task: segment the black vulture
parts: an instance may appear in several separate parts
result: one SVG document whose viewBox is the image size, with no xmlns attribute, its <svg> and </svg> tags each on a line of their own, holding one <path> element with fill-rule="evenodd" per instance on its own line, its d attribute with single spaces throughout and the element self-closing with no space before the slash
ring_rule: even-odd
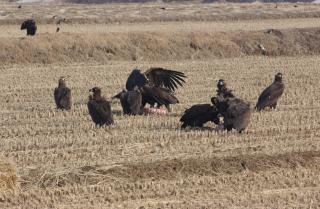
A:
<svg viewBox="0 0 320 209">
<path fill-rule="evenodd" d="M 146 84 L 148 83 L 150 86 L 163 87 L 173 91 L 179 86 L 183 86 L 184 81 L 185 82 L 184 78 L 187 77 L 182 72 L 160 68 L 156 67 L 158 68 L 151 68 L 144 73 L 143 73 L 138 69 L 134 69 L 127 79 L 126 88 L 128 91 L 133 89 L 136 86 L 141 87 Z"/>
<path fill-rule="evenodd" d="M 57 108 L 58 109 L 67 110 L 71 109 L 72 104 L 71 91 L 66 85 L 65 78 L 66 77 L 61 77 L 58 82 L 58 86 L 54 91 L 54 97 Z"/>
<path fill-rule="evenodd" d="M 227 84 L 226 83 L 223 79 L 219 79 L 217 83 L 217 95 L 218 97 L 229 98 L 233 98 L 235 97 L 231 90 L 227 88 Z"/>
<path fill-rule="evenodd" d="M 27 35 L 31 35 L 32 36 L 36 34 L 37 28 L 36 23 L 33 19 L 29 19 L 27 20 L 26 20 L 23 22 L 21 26 L 21 30 L 22 30 L 26 29 L 27 31 Z"/>
<path fill-rule="evenodd" d="M 204 124 L 210 121 L 218 125 L 220 122 L 218 115 L 219 114 L 218 110 L 215 106 L 208 104 L 197 104 L 192 106 L 184 112 L 183 116 L 181 117 L 180 122 L 182 122 L 181 128 L 186 128 L 187 126 L 196 127 L 203 127 Z"/>
<path fill-rule="evenodd" d="M 156 103 L 158 108 L 165 105 L 169 112 L 170 110 L 170 104 L 174 104 L 179 103 L 178 99 L 173 95 L 173 91 L 179 86 L 183 86 L 185 75 L 181 72 L 166 69 L 162 68 L 151 68 L 144 73 L 141 73 L 139 69 L 134 69 L 127 79 L 126 86 L 126 90 L 131 91 L 138 87 L 142 95 L 142 109 L 147 103 L 154 107 Z M 114 97 L 117 98 L 117 96 Z"/>
<path fill-rule="evenodd" d="M 128 91 L 124 90 L 119 94 L 115 96 L 115 98 L 119 98 L 123 109 L 124 114 L 133 115 L 139 115 L 143 114 L 142 101 L 142 95 L 139 89 L 138 90 L 137 88 L 132 91 Z"/>
<path fill-rule="evenodd" d="M 214 97 L 211 99 L 213 104 L 215 105 L 219 112 L 223 117 L 224 121 L 224 129 L 227 129 L 227 131 L 231 131 L 234 127 L 240 134 L 248 125 L 250 121 L 251 114 L 250 103 L 238 98 L 228 98 L 218 97 Z"/>
<path fill-rule="evenodd" d="M 113 117 L 110 103 L 103 97 L 101 95 L 101 90 L 98 86 L 93 88 L 88 91 L 93 93 L 94 94 L 89 96 L 89 100 L 87 104 L 89 112 L 90 115 L 94 123 L 99 126 L 108 125 L 114 124 Z"/>
<path fill-rule="evenodd" d="M 255 108 L 259 111 L 260 111 L 267 107 L 274 108 L 276 108 L 278 99 L 280 98 L 284 91 L 285 86 L 283 82 L 282 81 L 282 77 L 283 77 L 281 73 L 277 73 L 275 76 L 274 82 L 263 91 L 259 97 Z"/>
</svg>

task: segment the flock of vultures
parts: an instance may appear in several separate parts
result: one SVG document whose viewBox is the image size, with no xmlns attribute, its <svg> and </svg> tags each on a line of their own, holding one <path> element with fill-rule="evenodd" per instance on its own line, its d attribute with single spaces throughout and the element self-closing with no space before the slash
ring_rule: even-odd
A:
<svg viewBox="0 0 320 209">
<path fill-rule="evenodd" d="M 168 111 L 171 112 L 170 105 L 180 103 L 174 94 L 174 92 L 179 86 L 182 87 L 186 77 L 183 72 L 161 68 L 151 68 L 143 73 L 138 69 L 134 69 L 129 76 L 126 83 L 126 88 L 112 98 L 119 99 L 123 110 L 123 114 L 130 115 L 140 115 L 154 113 L 163 113 L 163 111 L 159 111 L 161 106 L 165 106 Z M 250 103 L 236 97 L 232 91 L 228 89 L 225 81 L 221 79 L 217 83 L 217 94 L 211 98 L 211 104 L 197 104 L 192 106 L 184 112 L 180 120 L 182 124 L 180 128 L 193 127 L 203 127 L 204 124 L 210 121 L 217 125 L 222 126 L 224 130 L 230 131 L 234 129 L 241 133 L 249 125 L 251 113 Z M 92 93 L 89 97 L 87 105 L 89 113 L 93 121 L 97 126 L 110 125 L 114 123 L 111 105 L 101 94 L 101 88 L 95 87 L 88 91 Z M 273 83 L 264 90 L 259 97 L 255 109 L 260 111 L 266 108 L 276 108 L 277 102 L 284 90 L 284 86 L 281 73 L 277 73 Z M 60 77 L 58 87 L 53 91 L 57 109 L 70 110 L 72 105 L 71 89 L 66 86 L 65 77 Z M 145 108 L 148 103 L 151 108 Z"/>
<path fill-rule="evenodd" d="M 127 79 L 126 85 L 126 89 L 114 96 L 113 98 L 119 99 L 124 113 L 128 115 L 159 114 L 165 114 L 166 110 L 159 108 L 164 105 L 168 111 L 171 111 L 170 106 L 180 102 L 173 93 L 179 86 L 182 87 L 186 77 L 183 72 L 161 68 L 151 68 L 143 73 L 138 69 L 134 69 Z M 221 78 L 217 84 L 217 94 L 211 98 L 211 103 L 194 105 L 185 111 L 180 120 L 182 124 L 180 128 L 193 127 L 203 127 L 204 124 L 210 121 L 228 131 L 235 129 L 241 133 L 249 124 L 252 111 L 250 107 L 250 103 L 235 96 L 232 90 L 228 89 L 225 81 Z M 114 123 L 112 111 L 110 103 L 101 95 L 101 90 L 98 86 L 90 89 L 91 94 L 87 103 L 88 111 L 93 121 L 97 126 L 110 125 Z M 259 97 L 255 109 L 260 111 L 266 108 L 276 108 L 278 100 L 284 92 L 284 86 L 281 73 L 277 73 L 274 78 L 274 82 L 263 91 Z M 58 86 L 54 91 L 54 98 L 58 109 L 67 110 L 71 109 L 72 103 L 71 89 L 66 86 L 65 77 L 60 77 Z M 27 35 L 35 35 L 37 28 L 35 21 L 30 18 L 22 23 L 21 30 L 27 29 Z M 148 103 L 151 108 L 145 108 Z"/>
</svg>

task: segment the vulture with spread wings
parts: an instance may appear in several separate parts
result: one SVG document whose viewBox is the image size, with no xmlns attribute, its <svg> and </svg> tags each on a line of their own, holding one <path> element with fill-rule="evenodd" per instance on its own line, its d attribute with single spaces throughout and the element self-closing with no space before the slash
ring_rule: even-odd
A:
<svg viewBox="0 0 320 209">
<path fill-rule="evenodd" d="M 275 76 L 274 82 L 263 91 L 259 97 L 255 108 L 259 111 L 260 111 L 268 107 L 276 109 L 278 99 L 280 98 L 284 91 L 285 86 L 283 82 L 282 81 L 282 77 L 283 77 L 281 73 L 277 73 Z"/>
<path fill-rule="evenodd" d="M 87 104 L 88 110 L 91 117 L 93 121 L 97 126 L 110 125 L 114 123 L 113 118 L 111 107 L 110 103 L 103 97 L 101 95 L 101 90 L 98 86 L 93 88 L 88 91 L 93 93 L 94 94 L 89 96 L 89 100 Z"/>
<path fill-rule="evenodd" d="M 54 91 L 54 97 L 57 109 L 67 110 L 71 109 L 72 104 L 71 95 L 71 89 L 66 86 L 65 77 L 60 77 L 59 81 L 58 82 L 58 86 Z"/>
<path fill-rule="evenodd" d="M 179 102 L 177 98 L 173 94 L 174 90 L 178 88 L 179 86 L 183 86 L 185 76 L 184 73 L 178 71 L 170 70 L 162 68 L 151 68 L 144 73 L 143 73 L 138 69 L 134 69 L 127 79 L 126 86 L 126 91 L 132 91 L 136 88 L 138 88 L 142 96 L 141 109 L 148 103 L 153 107 L 156 105 L 157 109 L 163 105 L 170 111 L 170 104 L 175 104 Z M 120 93 L 113 97 L 116 98 L 120 98 Z"/>
</svg>

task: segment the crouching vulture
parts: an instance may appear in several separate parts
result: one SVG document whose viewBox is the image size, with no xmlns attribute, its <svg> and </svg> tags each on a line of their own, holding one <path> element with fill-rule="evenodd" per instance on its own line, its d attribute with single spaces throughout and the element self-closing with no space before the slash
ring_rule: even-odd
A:
<svg viewBox="0 0 320 209">
<path fill-rule="evenodd" d="M 21 30 L 25 30 L 26 28 L 27 32 L 27 36 L 28 35 L 32 36 L 36 34 L 37 28 L 36 23 L 33 19 L 29 19 L 27 20 L 26 20 L 22 23 L 21 28 Z"/>
<path fill-rule="evenodd" d="M 208 104 L 197 104 L 192 106 L 184 112 L 183 116 L 181 117 L 180 122 L 182 122 L 181 128 L 186 128 L 187 126 L 194 127 L 203 127 L 204 124 L 210 121 L 218 125 L 220 121 L 218 115 L 219 114 L 218 110 L 215 106 Z"/>
<path fill-rule="evenodd" d="M 284 91 L 285 87 L 284 82 L 283 84 L 282 79 L 283 77 L 281 73 L 277 73 L 275 76 L 274 81 L 272 84 L 265 89 L 264 90 L 259 97 L 255 108 L 259 111 L 260 111 L 268 107 L 276 109 L 278 99 L 280 98 Z"/>
<path fill-rule="evenodd" d="M 217 108 L 219 113 L 223 116 L 224 121 L 223 126 L 224 124 L 224 129 L 227 129 L 227 131 L 231 131 L 232 129 L 236 129 L 240 133 L 245 130 L 245 129 L 248 125 L 250 121 L 251 113 L 250 103 L 244 101 L 244 100 L 237 98 L 229 98 L 217 97 L 213 97 L 211 100 L 213 105 Z"/>
<path fill-rule="evenodd" d="M 58 82 L 58 86 L 54 91 L 54 97 L 57 109 L 67 110 L 71 109 L 72 103 L 71 94 L 71 90 L 66 86 L 65 77 L 60 77 L 59 81 Z"/>
<path fill-rule="evenodd" d="M 98 86 L 93 88 L 88 91 L 93 93 L 94 94 L 89 96 L 89 100 L 87 104 L 89 112 L 90 115 L 93 121 L 97 126 L 110 125 L 114 123 L 113 118 L 111 107 L 110 103 L 103 97 L 101 95 L 101 90 Z"/>
<path fill-rule="evenodd" d="M 174 95 L 174 90 L 179 86 L 183 86 L 185 75 L 181 72 L 166 69 L 162 68 L 151 68 L 144 73 L 143 73 L 138 69 L 134 69 L 129 76 L 126 83 L 126 89 L 128 92 L 133 91 L 136 87 L 142 95 L 141 108 L 142 110 L 147 103 L 152 107 L 160 108 L 163 104 L 170 112 L 170 104 L 174 104 L 179 103 L 178 99 Z M 121 99 L 121 92 L 113 97 Z M 127 99 L 124 96 L 123 99 Z"/>
</svg>

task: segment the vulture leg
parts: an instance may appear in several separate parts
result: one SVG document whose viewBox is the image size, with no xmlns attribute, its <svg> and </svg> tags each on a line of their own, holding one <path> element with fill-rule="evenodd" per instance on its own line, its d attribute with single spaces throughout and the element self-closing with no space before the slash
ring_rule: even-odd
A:
<svg viewBox="0 0 320 209">
<path fill-rule="evenodd" d="M 274 104 L 270 105 L 271 108 L 276 109 L 277 103 L 276 101 Z"/>
</svg>

